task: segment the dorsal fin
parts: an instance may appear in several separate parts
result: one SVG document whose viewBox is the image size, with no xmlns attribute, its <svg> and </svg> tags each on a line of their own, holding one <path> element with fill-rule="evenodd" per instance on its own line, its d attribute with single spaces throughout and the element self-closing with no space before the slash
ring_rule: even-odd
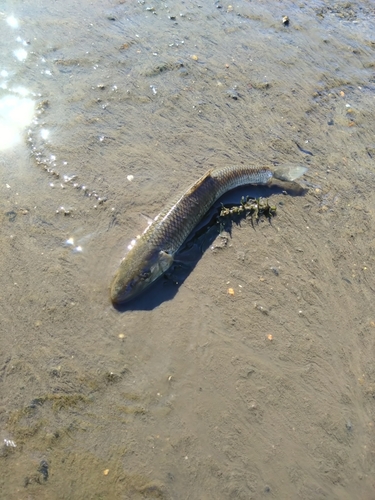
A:
<svg viewBox="0 0 375 500">
<path fill-rule="evenodd" d="M 214 169 L 211 169 L 205 173 L 202 177 L 195 182 L 185 194 L 188 195 L 192 194 L 192 193 L 206 181 L 209 179 L 207 178 L 212 178 L 211 175 L 211 174 Z"/>
</svg>

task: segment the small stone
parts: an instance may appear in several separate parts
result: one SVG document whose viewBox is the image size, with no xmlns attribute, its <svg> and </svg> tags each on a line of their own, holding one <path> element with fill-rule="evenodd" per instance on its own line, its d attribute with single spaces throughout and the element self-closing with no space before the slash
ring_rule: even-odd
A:
<svg viewBox="0 0 375 500">
<path fill-rule="evenodd" d="M 279 271 L 276 267 L 272 267 L 270 268 L 276 276 L 279 276 Z"/>
<path fill-rule="evenodd" d="M 261 312 L 265 315 L 268 315 L 269 313 L 268 309 L 256 303 L 254 305 L 255 309 L 259 310 Z"/>
<path fill-rule="evenodd" d="M 240 96 L 240 94 L 234 89 L 230 89 L 227 91 L 227 95 L 231 98 L 235 100 L 238 100 Z"/>
<path fill-rule="evenodd" d="M 347 420 L 346 425 L 347 430 L 350 432 L 353 430 L 353 426 L 350 420 Z"/>
</svg>

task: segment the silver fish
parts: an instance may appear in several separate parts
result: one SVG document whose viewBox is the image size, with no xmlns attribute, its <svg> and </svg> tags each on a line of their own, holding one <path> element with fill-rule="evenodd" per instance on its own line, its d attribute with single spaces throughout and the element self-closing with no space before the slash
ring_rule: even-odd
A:
<svg viewBox="0 0 375 500">
<path fill-rule="evenodd" d="M 152 222 L 140 236 L 129 245 L 129 251 L 122 261 L 112 283 L 111 290 L 111 299 L 113 303 L 120 304 L 131 300 L 143 291 L 172 266 L 175 255 L 193 229 L 213 204 L 226 192 L 242 185 L 264 185 L 271 184 L 273 178 L 285 181 L 293 181 L 301 176 L 307 171 L 306 167 L 298 166 L 284 166 L 274 170 L 268 167 L 257 168 L 244 166 L 234 166 L 212 169 L 205 174 L 186 191 L 173 199 Z"/>
</svg>

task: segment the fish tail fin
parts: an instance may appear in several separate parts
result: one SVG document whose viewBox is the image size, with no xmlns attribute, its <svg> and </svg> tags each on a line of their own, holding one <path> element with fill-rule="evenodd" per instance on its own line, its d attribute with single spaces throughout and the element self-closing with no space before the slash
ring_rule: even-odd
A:
<svg viewBox="0 0 375 500">
<path fill-rule="evenodd" d="M 285 181 L 293 181 L 305 174 L 308 168 L 300 165 L 285 165 L 280 167 L 273 171 L 273 177 L 280 180 Z"/>
</svg>

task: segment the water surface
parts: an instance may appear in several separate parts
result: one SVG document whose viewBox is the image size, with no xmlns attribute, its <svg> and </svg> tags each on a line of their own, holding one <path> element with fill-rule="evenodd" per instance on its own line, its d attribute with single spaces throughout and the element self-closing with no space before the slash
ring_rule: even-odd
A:
<svg viewBox="0 0 375 500">
<path fill-rule="evenodd" d="M 373 499 L 375 386 L 374 357 L 375 309 L 374 184 L 375 14 L 372 2 L 233 2 L 103 2 L 99 4 L 67 1 L 62 3 L 4 2 L 1 11 L 0 115 L 1 265 L 1 388 L 0 425 L 2 471 L 0 487 L 6 499 L 156 498 L 175 499 L 324 499 Z M 147 224 L 141 213 L 154 217 L 174 192 L 190 185 L 209 168 L 238 163 L 255 164 L 299 163 L 310 167 L 306 180 L 311 190 L 304 196 L 271 195 L 278 214 L 271 224 L 265 219 L 253 227 L 248 220 L 233 226 L 230 239 L 217 237 L 180 286 L 166 279 L 124 312 L 116 311 L 109 302 L 109 283 L 130 242 Z"/>
</svg>

